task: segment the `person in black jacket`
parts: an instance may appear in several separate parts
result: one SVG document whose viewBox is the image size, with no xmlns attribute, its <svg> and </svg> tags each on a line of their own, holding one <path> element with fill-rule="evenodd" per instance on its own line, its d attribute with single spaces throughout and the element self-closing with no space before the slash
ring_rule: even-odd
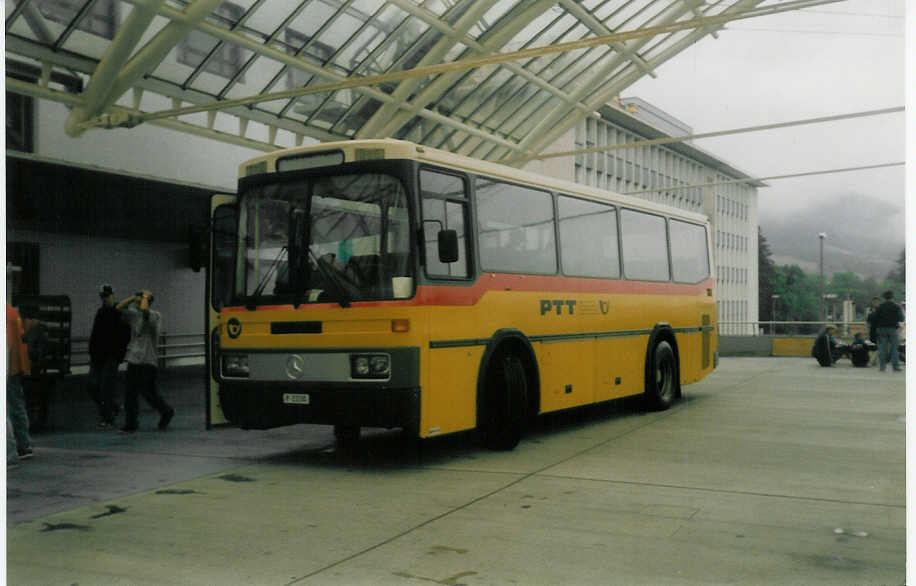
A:
<svg viewBox="0 0 916 586">
<path fill-rule="evenodd" d="M 841 358 L 846 347 L 837 342 L 835 336 L 837 328 L 833 325 L 827 325 L 823 331 L 816 338 L 811 351 L 811 355 L 816 358 L 819 364 L 824 367 L 830 367 Z"/>
<path fill-rule="evenodd" d="M 872 322 L 876 329 L 878 339 L 879 365 L 881 371 L 885 371 L 888 362 L 892 363 L 894 371 L 901 371 L 898 350 L 899 338 L 898 340 L 899 325 L 906 320 L 903 311 L 899 305 L 893 301 L 893 292 L 889 290 L 882 295 L 885 301 L 880 304 L 873 314 Z"/>
<path fill-rule="evenodd" d="M 95 316 L 89 343 L 90 362 L 89 385 L 90 393 L 97 405 L 100 415 L 99 428 L 112 427 L 119 410 L 116 394 L 119 363 L 124 359 L 127 344 L 130 338 L 130 330 L 123 322 L 120 313 L 115 307 L 114 291 L 111 285 L 105 284 L 100 287 L 99 295 L 103 301 Z"/>
<path fill-rule="evenodd" d="M 862 332 L 857 332 L 854 336 L 853 340 L 847 348 L 847 353 L 854 367 L 867 367 L 869 363 L 869 343 Z"/>
<path fill-rule="evenodd" d="M 867 311 L 866 320 L 869 330 L 868 339 L 876 348 L 878 343 L 876 327 L 874 324 L 874 317 L 877 309 L 881 302 L 879 297 L 876 296 L 872 298 L 871 304 Z M 876 352 L 870 361 L 870 365 L 874 365 L 878 359 L 878 352 Z"/>
</svg>

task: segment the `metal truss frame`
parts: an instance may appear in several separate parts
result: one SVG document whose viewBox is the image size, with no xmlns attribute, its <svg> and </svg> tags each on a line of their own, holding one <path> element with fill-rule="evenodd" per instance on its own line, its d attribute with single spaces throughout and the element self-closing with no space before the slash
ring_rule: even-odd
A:
<svg viewBox="0 0 916 586">
<path fill-rule="evenodd" d="M 73 137 L 96 125 L 106 127 L 151 122 L 212 138 L 265 150 L 275 149 L 278 129 L 292 132 L 300 145 L 305 135 L 320 140 L 403 135 L 417 121 L 424 122 L 423 139 L 439 141 L 478 157 L 509 162 L 531 159 L 643 75 L 655 76 L 657 67 L 697 40 L 724 27 L 726 22 L 836 2 L 840 0 L 796 0 L 766 7 L 757 7 L 765 0 L 740 0 L 713 15 L 724 0 L 702 8 L 700 0 L 676 0 L 633 30 L 621 32 L 622 24 L 609 25 L 609 20 L 626 7 L 632 12 L 625 24 L 649 8 L 627 2 L 602 20 L 594 14 L 612 0 L 604 0 L 590 11 L 576 0 L 534 0 L 517 3 L 476 39 L 469 31 L 481 23 L 494 4 L 485 0 L 468 0 L 451 4 L 441 16 L 410 0 L 388 0 L 372 14 L 358 12 L 362 22 L 322 65 L 304 58 L 321 34 L 314 34 L 300 47 L 284 50 L 278 36 L 306 8 L 308 0 L 299 1 L 270 34 L 253 30 L 247 23 L 266 0 L 255 0 L 236 22 L 214 23 L 212 14 L 222 0 L 120 0 L 134 6 L 100 60 L 68 53 L 63 46 L 97 0 L 86 1 L 55 41 L 34 1 L 20 0 L 6 20 L 7 28 L 20 17 L 26 20 L 38 41 L 7 34 L 7 53 L 27 56 L 42 64 L 42 78 L 33 84 L 7 78 L 8 90 L 64 103 L 72 108 L 65 128 Z M 193 28 L 217 39 L 215 44 L 181 85 L 151 75 L 165 57 Z M 577 40 L 532 47 L 538 36 L 533 34 L 521 51 L 503 52 L 510 41 L 545 12 L 558 9 L 575 21 L 566 34 L 584 25 L 587 35 Z M 216 95 L 191 87 L 214 57 L 226 43 L 252 54 Z M 391 67 L 377 75 L 356 75 L 369 70 L 410 18 L 428 27 L 401 56 L 401 71 Z M 436 105 L 475 70 L 492 67 L 484 82 L 457 103 L 480 99 L 470 116 L 439 112 Z M 227 98 L 242 76 L 262 57 L 280 64 L 280 69 L 257 95 L 232 99 Z M 49 78 L 54 66 L 91 76 L 79 96 L 50 89 Z M 344 89 L 353 90 L 358 95 L 326 130 L 312 123 L 329 104 L 334 93 Z M 338 20 L 355 12 L 354 0 L 321 0 L 335 12 L 320 30 L 328 30 Z M 287 115 L 301 97 L 312 94 L 327 94 L 316 109 L 300 119 Z M 284 91 L 271 91 L 289 68 L 310 76 L 305 87 Z M 139 108 L 144 91 L 171 98 L 173 109 L 144 113 Z M 369 101 L 381 104 L 359 129 L 345 128 L 341 123 Z M 239 118 L 238 136 L 214 129 L 217 111 Z M 349 72 L 334 61 L 357 45 L 364 48 L 351 53 L 364 55 Z M 249 120 L 267 126 L 267 142 L 246 138 Z M 169 20 L 142 48 L 137 45 L 156 17 Z M 655 39 L 672 39 L 679 33 L 682 37 L 648 57 L 646 48 Z M 398 23 L 383 21 L 381 13 L 393 5 L 405 15 Z M 206 127 L 178 117 L 197 112 L 208 112 Z M 283 99 L 279 114 L 256 104 Z M 557 60 L 559 55 L 580 51 L 568 64 Z M 123 107 L 123 96 L 133 90 L 133 107 Z M 521 97 L 525 104 L 510 110 L 508 102 Z M 369 41 L 363 35 L 371 24 L 377 32 Z M 441 62 L 456 52 L 462 55 L 455 61 Z M 417 62 L 406 58 L 427 51 Z M 388 36 L 369 50 L 382 32 Z M 570 70 L 584 77 L 572 80 Z M 481 121 L 484 108 L 493 110 Z"/>
</svg>

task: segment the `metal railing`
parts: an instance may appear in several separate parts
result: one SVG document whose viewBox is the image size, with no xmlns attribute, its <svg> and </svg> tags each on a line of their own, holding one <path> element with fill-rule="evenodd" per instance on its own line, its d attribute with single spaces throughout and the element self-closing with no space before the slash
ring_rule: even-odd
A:
<svg viewBox="0 0 916 586">
<path fill-rule="evenodd" d="M 718 326 L 718 335 L 737 336 L 814 336 L 821 332 L 828 323 L 836 326 L 838 336 L 842 338 L 851 337 L 860 332 L 868 334 L 868 327 L 866 322 L 862 321 L 845 322 L 821 321 L 769 321 L 735 322 L 719 321 Z"/>
<path fill-rule="evenodd" d="M 205 335 L 201 333 L 177 333 L 161 332 L 157 348 L 159 357 L 159 367 L 164 368 L 180 359 L 189 359 L 204 358 L 206 353 Z M 71 339 L 71 367 L 88 367 L 90 362 L 89 351 L 89 337 L 81 337 Z"/>
</svg>

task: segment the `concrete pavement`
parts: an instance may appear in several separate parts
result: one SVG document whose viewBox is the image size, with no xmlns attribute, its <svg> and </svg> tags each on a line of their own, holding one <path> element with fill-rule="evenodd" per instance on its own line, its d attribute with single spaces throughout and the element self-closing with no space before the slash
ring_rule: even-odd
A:
<svg viewBox="0 0 916 586">
<path fill-rule="evenodd" d="M 712 377 L 686 389 L 686 399 L 667 412 L 646 414 L 631 402 L 543 419 L 513 452 L 495 453 L 477 448 L 468 436 L 456 436 L 418 445 L 390 432 L 373 433 L 351 453 L 336 452 L 327 426 L 298 426 L 262 432 L 222 429 L 206 431 L 193 410 L 202 395 L 191 371 L 162 386 L 181 409 L 168 433 L 154 432 L 155 415 L 145 414 L 146 431 L 126 437 L 74 422 L 35 438 L 37 457 L 8 474 L 7 562 L 9 584 L 757 584 L 904 584 L 905 565 L 904 374 L 851 368 L 845 360 L 835 369 L 820 368 L 809 358 L 727 358 Z"/>
</svg>

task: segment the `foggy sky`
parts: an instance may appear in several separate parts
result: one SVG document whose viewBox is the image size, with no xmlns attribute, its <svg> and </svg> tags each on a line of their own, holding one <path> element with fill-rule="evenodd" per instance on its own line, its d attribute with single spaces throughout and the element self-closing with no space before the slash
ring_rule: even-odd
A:
<svg viewBox="0 0 916 586">
<path fill-rule="evenodd" d="M 692 126 L 696 133 L 894 107 L 905 105 L 904 46 L 904 0 L 849 0 L 810 9 L 732 23 L 719 33 L 719 39 L 706 38 L 659 68 L 657 79 L 645 78 L 627 90 L 627 96 L 641 97 Z M 696 145 L 721 157 L 753 177 L 777 175 L 904 161 L 904 113 L 895 114 L 694 141 Z M 867 205 L 870 197 L 890 205 L 878 207 L 893 216 L 904 212 L 904 167 L 887 168 L 794 179 L 768 181 L 769 187 L 758 189 L 760 224 L 773 223 L 837 202 Z M 817 245 L 816 233 L 833 231 L 826 214 L 820 220 L 816 215 L 797 229 L 810 232 L 812 249 Z M 884 233 L 885 238 L 904 242 L 903 234 Z"/>
</svg>

